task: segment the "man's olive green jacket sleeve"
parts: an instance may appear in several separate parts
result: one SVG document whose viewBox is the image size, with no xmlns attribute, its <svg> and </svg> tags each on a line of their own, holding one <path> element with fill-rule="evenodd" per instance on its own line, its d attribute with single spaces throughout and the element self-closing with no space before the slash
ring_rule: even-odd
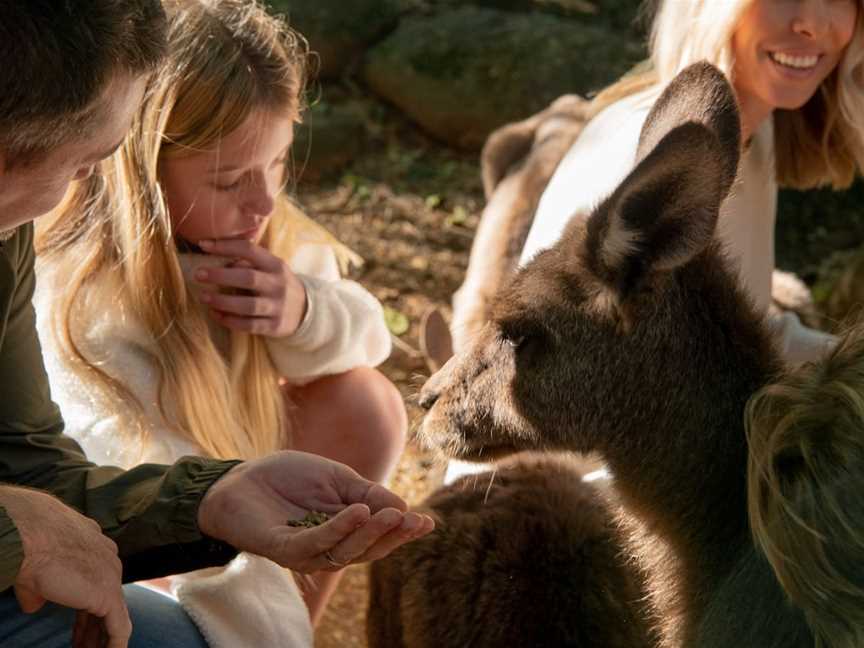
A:
<svg viewBox="0 0 864 648">
<path fill-rule="evenodd" d="M 51 400 L 35 325 L 35 314 L 31 301 L 35 285 L 32 223 L 19 227 L 14 236 L 0 246 L 0 484 L 21 485 L 45 490 L 100 523 L 105 533 L 118 544 L 126 581 L 177 573 L 225 562 L 234 553 L 230 547 L 203 537 L 196 526 L 198 504 L 209 486 L 236 463 L 187 457 L 170 467 L 148 464 L 126 471 L 113 467 L 98 467 L 86 461 L 80 446 L 62 433 L 63 425 L 59 410 Z M 13 584 L 22 558 L 20 539 L 12 521 L 0 507 L 0 592 Z"/>
</svg>

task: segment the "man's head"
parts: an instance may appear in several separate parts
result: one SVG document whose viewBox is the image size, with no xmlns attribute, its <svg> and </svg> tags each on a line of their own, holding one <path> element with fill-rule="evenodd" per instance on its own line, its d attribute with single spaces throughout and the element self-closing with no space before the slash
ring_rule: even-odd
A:
<svg viewBox="0 0 864 648">
<path fill-rule="evenodd" d="M 5 68 L 0 74 L 0 231 L 29 221 L 56 206 L 71 180 L 88 176 L 95 162 L 111 153 L 124 137 L 144 90 L 144 75 L 155 67 L 163 55 L 165 40 L 165 17 L 159 0 L 0 0 L 0 58 Z"/>
</svg>

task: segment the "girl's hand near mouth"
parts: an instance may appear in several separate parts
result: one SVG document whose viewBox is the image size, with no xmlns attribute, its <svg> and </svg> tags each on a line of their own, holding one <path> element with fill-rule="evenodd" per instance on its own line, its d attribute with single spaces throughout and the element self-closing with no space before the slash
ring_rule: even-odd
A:
<svg viewBox="0 0 864 648">
<path fill-rule="evenodd" d="M 247 240 L 235 239 L 231 240 L 200 241 L 199 245 L 205 252 L 238 260 L 223 268 L 202 268 L 196 272 L 195 279 L 201 283 L 240 290 L 239 294 L 225 294 L 214 291 L 204 292 L 200 299 L 209 306 L 216 321 L 229 328 L 254 334 L 272 337 L 287 337 L 296 332 L 306 313 L 308 302 L 304 285 L 284 261 L 261 246 Z"/>
</svg>

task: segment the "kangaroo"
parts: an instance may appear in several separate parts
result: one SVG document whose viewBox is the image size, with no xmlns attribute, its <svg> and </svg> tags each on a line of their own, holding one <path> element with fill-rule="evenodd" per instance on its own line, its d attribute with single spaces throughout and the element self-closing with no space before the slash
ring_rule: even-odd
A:
<svg viewBox="0 0 864 648">
<path fill-rule="evenodd" d="M 622 538 L 599 488 L 581 480 L 586 467 L 573 456 L 532 455 L 528 453 L 500 465 L 494 473 L 466 476 L 432 494 L 420 508 L 436 518 L 437 528 L 432 534 L 405 546 L 370 566 L 370 597 L 367 618 L 368 648 L 546 648 L 648 648 L 655 645 L 650 635 L 645 598 L 644 575 L 626 560 Z"/>
<path fill-rule="evenodd" d="M 453 297 L 452 345 L 456 352 L 463 350 L 468 340 L 488 319 L 490 305 L 500 285 L 514 272 L 533 220 L 540 197 L 559 163 L 588 121 L 590 102 L 576 95 L 563 95 L 541 112 L 525 120 L 507 125 L 492 133 L 484 146 L 481 157 L 482 180 L 487 201 L 472 246 L 469 265 L 464 282 Z"/>
<path fill-rule="evenodd" d="M 803 614 L 789 604 L 766 558 L 754 545 L 748 526 L 746 481 L 747 447 L 743 418 L 747 398 L 779 372 L 782 365 L 764 321 L 738 285 L 714 236 L 720 207 L 734 181 L 740 153 L 740 118 L 733 90 L 721 72 L 704 62 L 685 69 L 665 90 L 649 114 L 641 134 L 635 168 L 586 220 L 574 219 L 555 246 L 539 253 L 503 286 L 493 303 L 490 320 L 464 352 L 451 359 L 422 389 L 420 402 L 428 410 L 422 429 L 428 440 L 455 457 L 484 461 L 529 448 L 601 453 L 612 474 L 631 551 L 646 574 L 661 645 L 667 648 L 785 648 L 815 645 Z"/>
</svg>

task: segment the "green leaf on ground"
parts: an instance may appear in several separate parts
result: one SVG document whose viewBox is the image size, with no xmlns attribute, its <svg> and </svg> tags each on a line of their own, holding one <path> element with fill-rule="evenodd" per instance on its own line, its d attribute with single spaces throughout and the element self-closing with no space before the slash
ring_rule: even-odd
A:
<svg viewBox="0 0 864 648">
<path fill-rule="evenodd" d="M 457 205 L 452 212 L 445 220 L 445 225 L 449 227 L 457 225 L 464 225 L 466 222 L 468 217 L 468 213 L 466 209 L 460 205 Z"/>
<path fill-rule="evenodd" d="M 384 318 L 387 326 L 391 333 L 395 335 L 400 336 L 408 331 L 410 324 L 408 317 L 402 313 L 390 307 L 386 306 L 384 308 Z"/>
</svg>

